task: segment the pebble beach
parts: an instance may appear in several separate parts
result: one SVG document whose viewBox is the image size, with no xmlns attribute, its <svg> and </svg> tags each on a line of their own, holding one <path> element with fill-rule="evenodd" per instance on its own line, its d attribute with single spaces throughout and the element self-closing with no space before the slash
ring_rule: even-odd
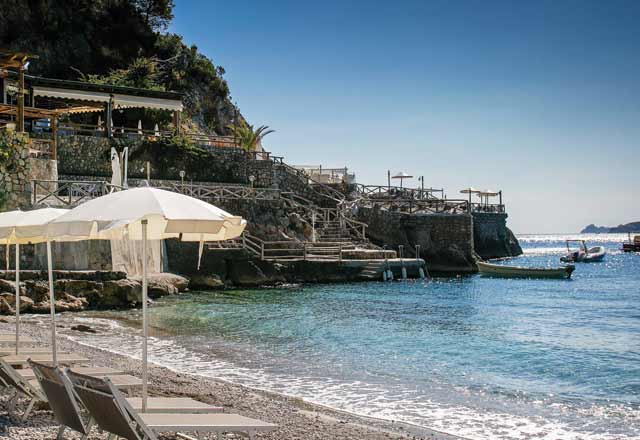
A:
<svg viewBox="0 0 640 440">
<path fill-rule="evenodd" d="M 287 396 L 250 388 L 215 379 L 177 373 L 165 368 L 150 364 L 149 376 L 150 380 L 149 389 L 151 396 L 188 397 L 223 407 L 227 413 L 236 413 L 277 424 L 278 429 L 270 433 L 256 435 L 260 439 L 407 439 L 453 440 L 458 437 L 407 424 L 362 417 L 320 406 Z M 9 417 L 6 408 L 8 393 L 4 391 L 0 397 L 0 438 L 27 440 L 55 439 L 59 425 L 52 419 L 52 414 L 47 408 L 39 407 L 26 423 Z M 138 360 L 83 345 L 61 337 L 58 350 L 79 353 L 91 359 L 91 365 L 115 368 L 139 377 L 141 366 Z M 40 345 L 46 345 L 49 335 L 48 328 L 30 321 L 29 317 L 24 317 L 22 325 L 23 333 L 36 339 Z M 201 439 L 244 438 L 241 434 L 201 435 Z M 15 328 L 12 319 L 5 319 L 0 324 L 0 332 L 12 332 Z M 90 439 L 105 439 L 106 435 L 94 430 Z M 80 435 L 67 431 L 65 439 L 80 438 Z M 167 435 L 160 437 L 167 439 L 179 438 L 173 435 Z"/>
</svg>

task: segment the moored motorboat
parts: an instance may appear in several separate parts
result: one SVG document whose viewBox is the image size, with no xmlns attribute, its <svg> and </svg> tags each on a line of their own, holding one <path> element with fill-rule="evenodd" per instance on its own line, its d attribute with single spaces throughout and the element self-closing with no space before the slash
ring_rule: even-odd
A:
<svg viewBox="0 0 640 440">
<path fill-rule="evenodd" d="M 632 240 L 631 236 L 631 232 L 628 235 L 628 240 L 622 243 L 621 251 L 625 252 L 640 252 L 640 235 L 635 235 Z"/>
<path fill-rule="evenodd" d="M 477 262 L 479 273 L 484 276 L 494 277 L 517 278 L 540 278 L 563 279 L 569 279 L 576 266 L 570 265 L 552 268 L 534 267 L 527 267 L 500 265 L 483 262 Z"/>
<path fill-rule="evenodd" d="M 603 260 L 607 252 L 603 246 L 595 246 L 591 248 L 588 248 L 584 240 L 568 240 L 566 241 L 568 253 L 559 259 L 563 262 L 569 263 L 576 262 L 599 262 Z M 578 243 L 578 249 L 571 249 L 571 243 Z"/>
</svg>

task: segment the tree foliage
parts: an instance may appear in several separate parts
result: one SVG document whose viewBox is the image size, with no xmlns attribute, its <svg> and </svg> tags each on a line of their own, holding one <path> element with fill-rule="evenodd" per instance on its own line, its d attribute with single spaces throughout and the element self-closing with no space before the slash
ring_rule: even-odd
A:
<svg viewBox="0 0 640 440">
<path fill-rule="evenodd" d="M 197 50 L 197 46 L 187 46 L 179 35 L 165 32 L 173 16 L 173 0 L 3 0 L 0 15 L 0 48 L 24 51 L 40 56 L 30 65 L 30 73 L 64 79 L 79 79 L 110 84 L 182 92 L 185 96 L 185 110 L 196 128 L 225 134 L 228 123 L 244 121 L 229 98 L 229 88 L 223 77 L 225 71 Z"/>
<path fill-rule="evenodd" d="M 272 130 L 267 126 L 261 126 L 255 129 L 252 125 L 246 123 L 242 123 L 237 125 L 229 125 L 228 128 L 231 134 L 236 137 L 241 147 L 247 151 L 255 151 L 260 144 L 263 138 L 267 135 L 274 132 L 276 130 Z"/>
</svg>

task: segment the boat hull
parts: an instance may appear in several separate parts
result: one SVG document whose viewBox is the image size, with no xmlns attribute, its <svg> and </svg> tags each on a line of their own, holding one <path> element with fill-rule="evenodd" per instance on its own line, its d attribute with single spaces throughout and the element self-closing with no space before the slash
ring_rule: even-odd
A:
<svg viewBox="0 0 640 440">
<path fill-rule="evenodd" d="M 591 262 L 602 262 L 607 253 L 605 248 L 601 246 L 597 246 L 588 250 L 588 252 L 572 252 L 559 259 L 563 262 L 569 263 L 576 262 L 588 263 Z"/>
<path fill-rule="evenodd" d="M 498 265 L 482 262 L 477 262 L 479 273 L 483 276 L 490 277 L 513 278 L 533 278 L 556 279 L 569 279 L 575 267 L 571 265 L 555 268 L 529 268 L 523 267 Z"/>
</svg>

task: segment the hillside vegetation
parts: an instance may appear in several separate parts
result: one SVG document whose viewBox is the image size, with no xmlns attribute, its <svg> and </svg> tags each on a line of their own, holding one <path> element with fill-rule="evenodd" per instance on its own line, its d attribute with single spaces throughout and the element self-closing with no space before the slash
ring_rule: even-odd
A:
<svg viewBox="0 0 640 440">
<path fill-rule="evenodd" d="M 81 80 L 152 89 L 176 91 L 184 94 L 186 123 L 201 131 L 228 134 L 228 125 L 244 121 L 238 110 L 231 102 L 228 85 L 224 78 L 224 69 L 199 52 L 196 46 L 186 46 L 181 36 L 166 31 L 173 17 L 173 2 L 169 0 L 3 0 L 0 16 L 0 48 L 27 52 L 40 56 L 29 67 L 30 74 L 66 79 Z M 134 120 L 142 116 L 134 113 L 127 116 Z"/>
</svg>

